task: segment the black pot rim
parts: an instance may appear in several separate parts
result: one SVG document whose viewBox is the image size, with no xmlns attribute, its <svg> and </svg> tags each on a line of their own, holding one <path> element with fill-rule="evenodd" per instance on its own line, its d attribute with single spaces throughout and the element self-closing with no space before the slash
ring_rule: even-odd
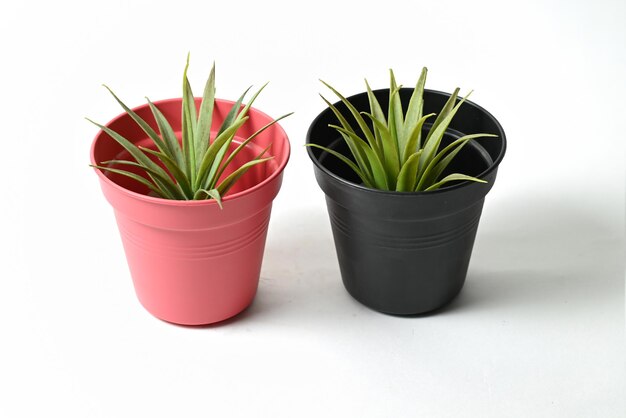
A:
<svg viewBox="0 0 626 418">
<path fill-rule="evenodd" d="M 337 175 L 323 166 L 313 153 L 313 147 L 306 147 L 308 155 L 318 169 L 325 173 L 325 174 L 348 187 L 366 192 L 399 196 L 413 197 L 419 195 L 430 195 L 447 193 L 465 187 L 470 186 L 473 182 L 464 181 L 457 184 L 430 191 L 404 192 L 382 190 L 366 187 L 366 186 L 351 182 Z M 485 116 L 491 119 L 501 133 L 498 137 L 502 142 L 502 148 L 500 153 L 490 166 L 476 177 L 483 178 L 493 171 L 497 169 L 505 154 L 507 145 L 506 136 L 504 130 L 498 120 L 489 112 L 481 106 L 467 99 L 462 106 L 473 106 L 485 114 Z M 313 127 L 317 125 L 324 114 L 331 111 L 327 106 L 322 112 L 320 112 L 310 125 L 306 135 L 306 144 L 315 143 L 311 141 L 311 135 Z M 424 92 L 450 97 L 451 94 L 436 90 L 424 89 Z M 357 96 L 367 94 L 367 92 L 362 92 L 347 97 L 348 101 Z M 379 91 L 389 91 L 389 88 L 373 90 L 375 93 Z M 414 88 L 404 88 L 401 90 L 414 90 Z M 333 104 L 336 106 L 342 101 L 338 101 Z"/>
</svg>

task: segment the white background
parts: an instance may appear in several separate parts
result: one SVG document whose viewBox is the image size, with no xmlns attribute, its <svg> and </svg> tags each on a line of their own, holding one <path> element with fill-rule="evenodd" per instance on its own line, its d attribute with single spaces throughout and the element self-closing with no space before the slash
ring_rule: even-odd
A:
<svg viewBox="0 0 626 418">
<path fill-rule="evenodd" d="M 0 111 L 2 123 L 0 217 L 0 417 L 31 417 L 624 417 L 626 388 L 624 313 L 624 127 L 626 8 L 624 1 L 405 1 L 289 1 L 110 1 L 104 2 L 4 2 L 0 7 Z M 122 111 L 99 84 L 106 82 L 129 104 L 178 96 L 186 51 L 192 51 L 190 79 L 199 93 L 214 59 L 217 63 L 217 96 L 234 100 L 247 85 L 272 81 L 255 106 L 273 116 L 296 111 L 283 125 L 294 145 L 281 192 L 275 202 L 259 290 L 254 305 L 233 320 L 212 327 L 184 328 L 155 320 L 137 303 L 112 213 L 88 164 L 88 150 L 96 129 L 83 120 L 84 115 L 104 123 Z M 362 91 L 364 76 L 377 88 L 387 87 L 387 68 L 393 67 L 401 84 L 413 85 L 422 66 L 429 66 L 428 88 L 450 91 L 458 85 L 501 120 L 510 144 L 495 186 L 487 199 L 465 288 L 458 299 L 441 314 L 418 318 L 398 318 L 375 313 L 352 300 L 341 284 L 323 197 L 302 144 L 310 121 L 323 109 L 321 77 L 348 95 Z"/>
</svg>

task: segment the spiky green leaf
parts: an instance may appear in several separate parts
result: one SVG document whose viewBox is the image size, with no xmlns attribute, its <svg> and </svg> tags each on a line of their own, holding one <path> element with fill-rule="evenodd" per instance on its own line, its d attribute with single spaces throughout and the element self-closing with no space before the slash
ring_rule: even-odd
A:
<svg viewBox="0 0 626 418">
<path fill-rule="evenodd" d="M 407 142 L 411 140 L 411 136 L 414 130 L 416 125 L 422 117 L 423 111 L 423 95 L 427 74 L 427 68 L 423 67 L 422 71 L 411 96 L 405 116 L 403 129 Z M 417 149 L 421 148 L 420 140 L 421 138 L 421 128 L 417 132 Z M 405 162 L 409 155 L 405 154 L 403 157 Z"/>
<path fill-rule="evenodd" d="M 167 199 L 172 199 L 172 197 L 149 181 L 145 178 L 141 176 L 131 172 L 125 170 L 117 169 L 110 167 L 103 166 L 97 165 L 90 165 L 91 167 L 125 176 L 134 180 L 144 185 L 150 190 L 161 197 Z"/>
<path fill-rule="evenodd" d="M 159 159 L 167 169 L 174 178 L 180 187 L 184 194 L 186 199 L 192 199 L 194 193 L 191 187 L 191 183 L 182 169 L 177 165 L 175 161 L 171 159 L 168 155 L 148 148 L 138 147 L 144 152 L 153 155 Z"/>
<path fill-rule="evenodd" d="M 466 100 L 469 94 L 457 103 L 451 110 L 447 111 L 447 115 L 439 123 L 435 122 L 437 127 L 433 127 L 432 126 L 423 149 L 424 150 L 420 158 L 420 168 L 418 174 L 420 177 L 425 169 L 437 153 L 442 139 L 452 119 L 460 107 Z"/>
<path fill-rule="evenodd" d="M 180 144 L 171 126 L 165 117 L 159 109 L 146 97 L 151 110 L 159 128 L 161 135 L 163 136 L 164 142 L 167 148 L 167 152 L 159 148 L 162 152 L 172 159 L 184 170 L 185 164 Z"/>
<path fill-rule="evenodd" d="M 390 182 L 382 161 L 376 152 L 370 147 L 359 137 L 354 133 L 337 126 L 331 126 L 339 131 L 346 141 L 350 139 L 354 140 L 357 143 L 363 143 L 362 149 L 364 152 L 370 164 L 372 172 L 372 182 L 375 187 L 384 190 L 390 190 Z"/>
<path fill-rule="evenodd" d="M 133 161 L 123 160 L 109 160 L 101 163 L 102 164 L 107 164 L 107 166 L 116 165 L 124 165 L 136 167 L 140 168 L 145 171 L 149 173 L 159 180 L 160 184 L 163 184 L 166 190 L 167 190 L 167 194 L 172 196 L 176 199 L 185 199 L 185 195 L 179 185 L 172 181 L 170 177 L 162 174 L 157 171 Z"/>
<path fill-rule="evenodd" d="M 443 149 L 433 158 L 424 171 L 417 186 L 417 190 L 423 190 L 436 182 L 439 177 L 451 162 L 466 144 L 473 139 L 484 137 L 497 137 L 497 135 L 480 133 L 478 134 L 466 135 L 454 141 Z"/>
<path fill-rule="evenodd" d="M 182 115 L 182 140 L 183 154 L 185 159 L 187 171 L 187 175 L 193 184 L 196 176 L 196 168 L 195 143 L 194 138 L 197 121 L 197 111 L 195 103 L 195 99 L 187 76 L 187 72 L 189 65 L 189 53 L 183 75 L 183 92 Z"/>
<path fill-rule="evenodd" d="M 250 87 L 241 95 L 237 101 L 231 108 L 224 120 L 216 137 L 218 137 L 233 125 L 242 126 L 242 124 L 239 124 L 247 112 L 251 103 L 262 90 L 266 86 L 264 85 L 253 97 L 251 102 L 249 103 L 241 110 L 242 101 L 251 87 Z M 199 184 L 205 184 L 204 188 L 208 188 L 208 184 L 214 183 L 216 174 L 223 159 L 230 146 L 232 138 L 230 140 L 225 142 L 217 151 L 211 164 L 207 177 L 210 181 Z"/>
<path fill-rule="evenodd" d="M 263 159 L 263 157 L 271 147 L 271 144 L 264 149 L 253 159 L 244 164 L 237 169 L 232 173 L 225 178 L 216 188 L 221 195 L 225 195 L 236 182 L 253 166 L 259 164 L 266 162 L 274 158 L 273 156 L 268 157 Z"/>
<path fill-rule="evenodd" d="M 378 156 L 380 158 L 382 158 L 382 154 L 376 142 L 376 139 L 365 121 L 358 110 L 342 95 L 335 89 L 324 81 L 320 80 L 323 84 L 331 90 L 344 104 L 348 109 L 352 115 L 359 126 L 371 148 Z"/>
<path fill-rule="evenodd" d="M 238 145 L 237 148 L 230 153 L 226 160 L 221 163 L 219 169 L 217 173 L 214 177 L 212 184 L 208 185 L 211 187 L 215 187 L 215 184 L 222 175 L 224 171 L 232 162 L 235 157 L 255 138 L 264 131 L 281 120 L 293 114 L 293 112 L 283 115 L 276 119 L 270 122 L 259 129 L 253 134 L 245 140 Z"/>
<path fill-rule="evenodd" d="M 155 163 L 147 156 L 135 145 L 119 134 L 106 126 L 97 123 L 88 118 L 85 119 L 97 126 L 117 142 L 140 164 L 150 170 L 158 172 L 163 176 L 167 178 L 167 173 L 158 165 Z M 161 189 L 166 190 L 167 186 L 161 182 L 158 177 L 154 177 L 149 171 L 147 173 L 151 180 Z"/>
<path fill-rule="evenodd" d="M 248 92 L 252 88 L 249 86 L 233 105 L 224 119 L 217 134 L 218 136 L 231 126 L 236 120 L 241 120 L 237 118 L 239 110 L 240 111 L 243 100 Z"/>
<path fill-rule="evenodd" d="M 390 69 L 390 94 L 388 110 L 388 122 L 389 130 L 396 145 L 396 149 L 404 150 L 405 143 L 406 141 L 403 127 L 404 123 L 402 106 L 399 91 L 401 87 L 397 85 L 393 70 Z"/>
<path fill-rule="evenodd" d="M 414 191 L 415 187 L 417 183 L 417 173 L 419 162 L 419 157 L 422 151 L 420 150 L 409 157 L 402 167 L 398 176 L 396 187 L 395 191 L 402 191 L 407 192 Z"/>
<path fill-rule="evenodd" d="M 409 133 L 405 147 L 402 151 L 402 162 L 405 163 L 411 155 L 413 155 L 417 150 L 421 148 L 419 143 L 419 139 L 422 131 L 423 125 L 427 119 L 435 115 L 433 112 L 420 118 L 411 128 L 412 128 Z M 406 127 L 409 128 L 408 124 Z"/>
<path fill-rule="evenodd" d="M 215 64 L 214 62 L 204 89 L 203 98 L 200 107 L 195 138 L 196 165 L 200 165 L 202 157 L 203 157 L 210 142 L 210 135 L 213 117 L 215 98 Z"/>
<path fill-rule="evenodd" d="M 458 98 L 458 94 L 460 90 L 457 86 L 446 102 L 444 106 L 433 123 L 425 140 L 423 146 L 425 147 L 429 140 L 431 136 L 435 133 L 436 129 L 448 116 L 453 109 Z"/>
<path fill-rule="evenodd" d="M 264 85 L 259 88 L 256 93 L 254 93 L 250 100 L 247 103 L 241 110 L 237 116 L 237 119 L 240 119 L 247 115 L 248 112 L 252 105 L 255 101 L 256 99 L 269 83 L 270 82 L 266 82 Z M 243 98 L 247 93 L 251 87 L 242 95 L 241 101 L 240 99 L 239 103 L 240 105 L 243 100 Z"/>
<path fill-rule="evenodd" d="M 217 160 L 216 157 L 218 153 L 223 147 L 227 147 L 232 140 L 236 132 L 248 119 L 248 117 L 244 117 L 243 119 L 235 122 L 219 135 L 216 138 L 210 145 L 205 153 L 204 157 L 198 171 L 194 188 L 206 188 L 206 184 L 211 184 L 213 180 L 212 177 L 216 172 L 212 170 Z"/>
<path fill-rule="evenodd" d="M 256 165 L 261 164 L 273 159 L 275 157 L 271 156 L 271 157 L 255 159 L 247 162 L 238 168 L 234 172 L 229 175 L 217 186 L 217 190 L 224 196 L 244 174 L 252 167 Z"/>
<path fill-rule="evenodd" d="M 365 80 L 370 108 L 371 114 L 379 121 L 386 126 L 387 124 L 386 118 L 381 106 L 375 95 L 372 90 L 367 80 Z M 375 125 L 374 130 L 375 136 L 377 140 L 378 145 L 381 149 L 383 146 L 383 140 L 381 137 L 379 129 Z"/>
<path fill-rule="evenodd" d="M 103 84 L 103 85 L 131 118 L 138 124 L 141 128 L 151 139 L 160 150 L 168 152 L 166 151 L 168 150 L 167 146 L 155 131 L 151 128 L 149 124 L 144 120 L 135 112 L 123 103 L 118 97 L 108 86 Z"/>
<path fill-rule="evenodd" d="M 454 173 L 447 176 L 440 181 L 432 185 L 424 190 L 429 191 L 440 189 L 439 188 L 447 183 L 455 181 L 472 181 L 480 183 L 487 183 L 486 181 L 478 178 L 458 173 Z"/>
<path fill-rule="evenodd" d="M 339 159 L 351 168 L 359 177 L 367 187 L 373 187 L 371 181 L 364 174 L 358 166 L 351 160 L 342 154 L 329 148 L 313 143 L 308 143 L 310 144 L 305 144 L 305 146 L 317 148 L 322 150 L 334 156 Z"/>
<path fill-rule="evenodd" d="M 362 112 L 371 119 L 375 127 L 379 132 L 381 136 L 384 156 L 384 168 L 387 173 L 387 177 L 389 180 L 389 187 L 394 188 L 396 179 L 400 170 L 400 164 L 397 146 L 399 145 L 397 143 L 393 138 L 388 128 L 379 120 L 373 115 L 366 112 Z"/>
<path fill-rule="evenodd" d="M 371 166 L 365 154 L 362 150 L 360 146 L 354 144 L 352 140 L 346 142 L 357 163 L 361 169 L 364 175 L 371 179 Z M 331 103 L 321 95 L 320 96 L 323 100 L 329 107 L 338 119 L 343 128 L 351 132 L 356 134 L 353 128 L 337 108 Z M 331 127 L 333 126 L 329 125 Z"/>
</svg>

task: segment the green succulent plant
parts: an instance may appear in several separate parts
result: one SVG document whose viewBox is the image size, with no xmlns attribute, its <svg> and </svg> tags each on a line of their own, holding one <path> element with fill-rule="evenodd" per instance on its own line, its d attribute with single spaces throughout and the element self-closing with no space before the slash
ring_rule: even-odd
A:
<svg viewBox="0 0 626 418">
<path fill-rule="evenodd" d="M 340 133 L 351 151 L 353 160 L 334 150 L 314 143 L 307 144 L 307 146 L 319 148 L 338 158 L 350 167 L 359 177 L 365 186 L 382 190 L 408 192 L 435 190 L 449 182 L 465 180 L 486 183 L 485 180 L 459 173 L 454 173 L 441 178 L 445 169 L 466 144 L 473 139 L 481 137 L 496 137 L 496 135 L 481 133 L 462 136 L 440 150 L 442 138 L 456 112 L 469 96 L 471 92 L 457 103 L 459 88 L 456 88 L 438 115 L 425 136 L 422 131 L 425 122 L 437 114 L 433 113 L 423 115 L 423 93 L 428 69 L 424 66 L 411 97 L 406 112 L 403 111 L 399 93 L 402 86 L 397 85 L 394 73 L 390 69 L 390 98 L 386 115 L 366 80 L 367 93 L 369 98 L 370 112 L 360 112 L 342 95 L 326 82 L 319 80 L 328 88 L 344 103 L 359 129 L 360 133 L 354 129 L 346 117 L 331 103 L 322 96 L 322 98 L 336 116 L 341 126 L 332 124 L 328 125 Z M 367 124 L 366 119 L 372 121 L 371 125 Z"/>
<path fill-rule="evenodd" d="M 288 113 L 268 123 L 239 144 L 235 149 L 228 153 L 238 129 L 245 124 L 248 119 L 247 113 L 257 97 L 267 84 L 263 85 L 242 109 L 242 103 L 251 86 L 243 93 L 229 111 L 214 138 L 210 138 L 215 100 L 215 65 L 214 63 L 205 86 L 200 109 L 196 108 L 194 97 L 187 75 L 190 60 L 188 55 L 183 77 L 182 124 L 182 138 L 179 142 L 172 127 L 158 108 L 146 97 L 151 110 L 160 132 L 158 133 L 144 120 L 120 100 L 109 87 L 105 86 L 129 116 L 135 121 L 154 143 L 155 149 L 137 146 L 116 132 L 107 127 L 87 119 L 105 132 L 116 141 L 133 157 L 134 161 L 124 160 L 116 160 L 104 161 L 92 166 L 101 170 L 119 174 L 130 178 L 146 186 L 152 193 L 161 198 L 179 200 L 192 200 L 215 199 L 221 208 L 221 199 L 230 189 L 252 166 L 264 163 L 274 157 L 266 157 L 269 146 L 252 159 L 238 167 L 230 174 L 222 178 L 225 170 L 233 161 L 234 157 L 248 145 L 255 137 L 275 123 L 293 113 Z M 145 177 L 118 167 L 121 166 L 137 167 L 144 171 Z M 156 158 L 163 166 L 150 159 L 151 155 Z"/>
</svg>

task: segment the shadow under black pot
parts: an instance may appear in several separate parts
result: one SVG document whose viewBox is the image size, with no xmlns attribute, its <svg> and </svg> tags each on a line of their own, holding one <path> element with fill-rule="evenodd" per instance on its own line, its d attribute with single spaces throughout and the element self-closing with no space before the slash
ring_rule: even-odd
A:
<svg viewBox="0 0 626 418">
<path fill-rule="evenodd" d="M 504 155 L 506 147 L 505 133 L 495 118 L 480 106 L 468 101 L 459 108 L 442 142 L 441 148 L 464 134 L 483 133 L 497 134 L 498 138 L 478 139 L 467 144 L 443 175 L 454 171 L 484 179 L 488 183 L 461 182 L 430 192 L 395 192 L 370 189 L 360 184 L 360 179 L 344 162 L 320 149 L 308 147 L 308 153 L 314 164 L 315 176 L 326 197 L 330 220 L 344 286 L 353 297 L 368 307 L 386 313 L 404 315 L 420 314 L 435 310 L 449 303 L 460 291 L 464 283 L 485 197 L 495 182 L 498 166 Z M 327 125 L 339 123 L 328 107 L 312 122 L 305 141 L 334 149 L 352 159 L 349 149 L 337 131 Z M 424 114 L 439 112 L 451 95 L 436 91 L 424 90 Z M 365 92 L 347 98 L 360 111 L 369 111 L 369 101 Z M 389 89 L 374 91 L 383 109 L 388 107 Z M 400 93 L 403 109 L 407 107 L 413 89 L 402 89 Z M 349 113 L 341 102 L 334 104 L 345 116 Z"/>
</svg>

